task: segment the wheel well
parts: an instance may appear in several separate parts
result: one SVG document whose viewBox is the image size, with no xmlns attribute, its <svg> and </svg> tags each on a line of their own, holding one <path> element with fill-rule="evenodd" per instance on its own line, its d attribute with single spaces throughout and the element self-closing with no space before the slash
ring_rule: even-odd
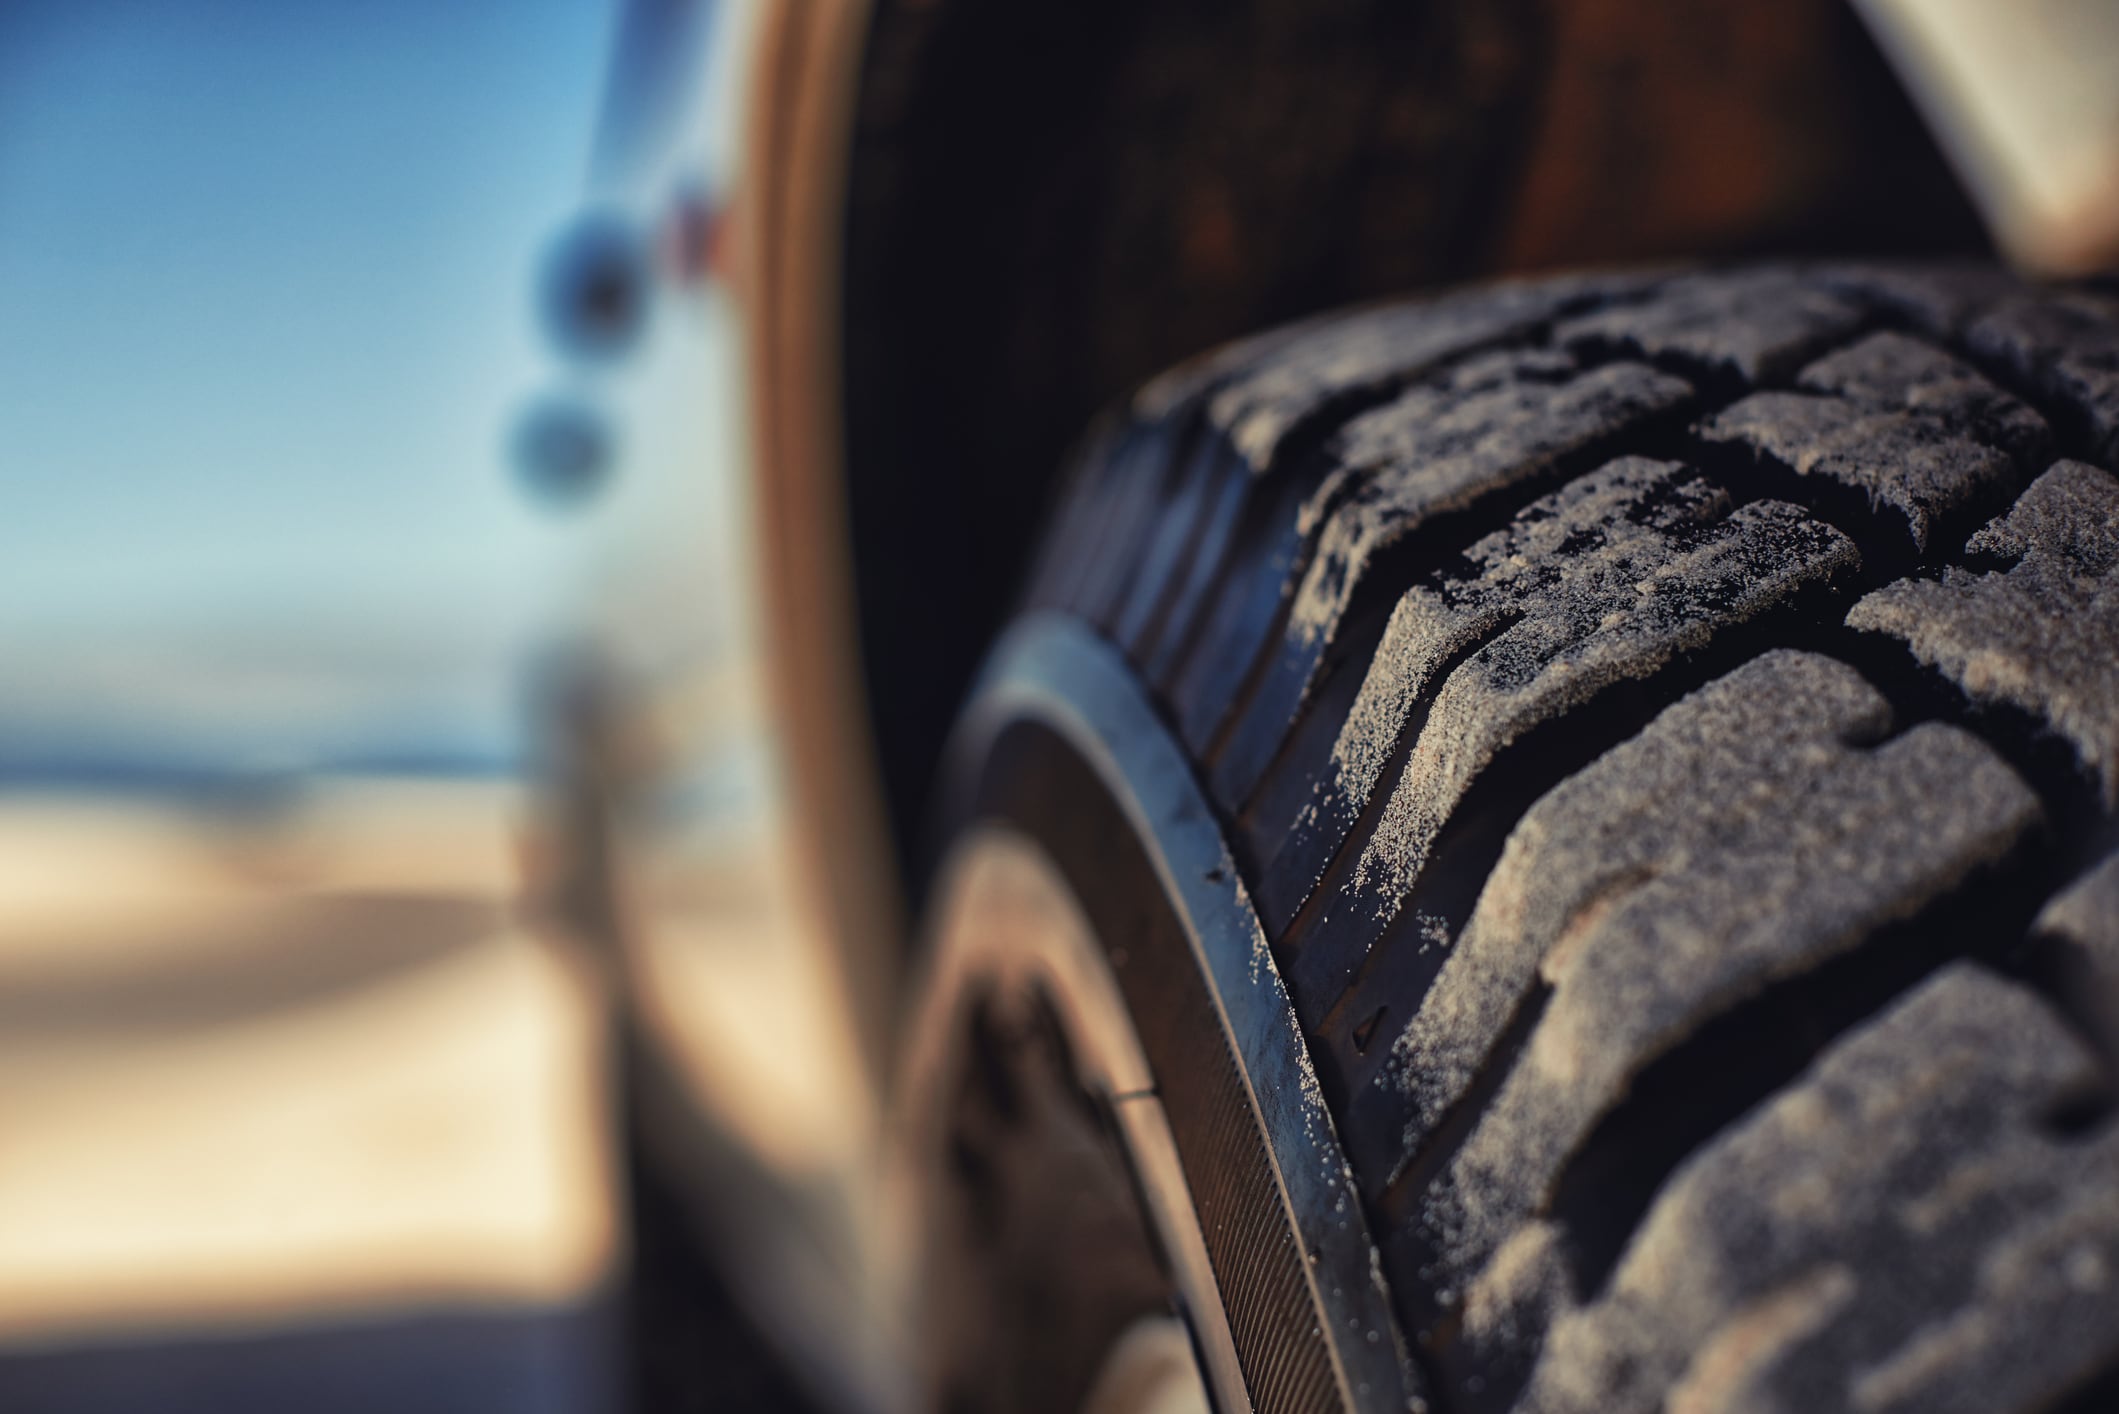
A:
<svg viewBox="0 0 2119 1414">
<path fill-rule="evenodd" d="M 1195 0 L 879 0 L 862 60 L 849 172 L 842 317 L 847 489 L 863 668 L 891 822 L 915 885 L 935 760 L 985 646 L 1010 609 L 1067 448 L 1096 410 L 1169 363 L 1224 339 L 1335 305 L 1489 274 L 1582 264 L 1766 254 L 1973 253 L 1988 249 L 1976 217 L 1851 9 L 1837 0 L 1755 0 L 1701 7 L 1684 0 L 1451 0 L 1415 7 L 1375 0 L 1252 0 L 1235 7 Z"/>
</svg>

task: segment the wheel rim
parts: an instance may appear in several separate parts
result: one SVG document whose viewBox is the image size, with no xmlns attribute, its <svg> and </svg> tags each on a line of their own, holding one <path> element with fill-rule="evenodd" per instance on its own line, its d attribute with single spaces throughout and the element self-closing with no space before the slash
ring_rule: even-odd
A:
<svg viewBox="0 0 2119 1414">
<path fill-rule="evenodd" d="M 1197 1361 L 1187 1327 L 1174 1317 L 1148 1317 L 1135 1322 L 1111 1348 L 1082 1407 L 1082 1414 L 1207 1414 L 1211 1407 L 1204 1372 Z"/>
<path fill-rule="evenodd" d="M 952 1188 L 946 1176 L 952 1102 L 984 1007 L 1019 1016 L 1041 1012 L 1056 1023 L 1068 1073 L 1114 1130 L 1148 1252 L 1166 1284 L 1166 1309 L 1136 1315 L 1088 1355 L 1094 1374 L 1078 1407 L 1086 1414 L 1181 1414 L 1212 1408 L 1227 1414 L 1247 1414 L 1251 1407 L 1217 1286 L 1160 1098 L 1118 986 L 1086 916 L 1048 857 L 1029 838 L 1007 827 L 985 826 L 966 834 L 943 871 L 935 939 L 902 1079 L 913 1112 L 899 1131 L 909 1137 L 904 1163 L 911 1172 L 912 1227 L 929 1253 L 948 1216 L 933 1209 Z M 948 1332 L 932 1332 L 929 1346 L 946 1345 Z"/>
</svg>

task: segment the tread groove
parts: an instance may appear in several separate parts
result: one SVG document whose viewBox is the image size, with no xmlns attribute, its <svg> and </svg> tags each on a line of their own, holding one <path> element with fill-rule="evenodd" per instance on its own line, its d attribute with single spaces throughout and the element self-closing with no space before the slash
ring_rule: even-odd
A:
<svg viewBox="0 0 2119 1414">
<path fill-rule="evenodd" d="M 1696 652 L 1678 655 L 1651 674 L 1616 685 L 1572 713 L 1547 722 L 1497 756 L 1468 791 L 1437 838 L 1428 863 L 1398 912 L 1398 918 L 1450 939 L 1459 937 L 1509 838 L 1529 810 L 1552 789 L 1633 736 L 1660 712 L 1742 665 L 1779 648 L 1813 648 L 1826 638 L 1825 614 L 1836 601 L 1820 590 L 1748 623 L 1733 625 Z M 1395 991 L 1392 986 L 1370 987 L 1361 973 L 1349 977 L 1316 1028 L 1324 1036 L 1332 1035 L 1342 1016 Z M 1355 1071 L 1350 1088 L 1363 1090 L 1383 1067 L 1381 1061 Z M 1380 943 L 1369 955 L 1380 956 L 1388 950 Z"/>
<path fill-rule="evenodd" d="M 1981 872 L 1913 918 L 1874 933 L 1858 948 L 1715 1019 L 1636 1079 L 1626 1103 L 1609 1114 L 1563 1170 L 1549 1208 L 1571 1235 L 1578 1281 L 1585 1296 L 1602 1292 L 1623 1249 L 1672 1169 L 1743 1114 L 1794 1080 L 1832 1043 L 1951 962 L 1965 957 L 1995 965 L 2009 958 L 2054 884 L 2035 842 L 1998 866 Z"/>
<path fill-rule="evenodd" d="M 1973 571 L 1995 578 L 2054 534 L 2056 511 L 2021 512 L 2057 457 L 2110 471 L 2119 456 L 2119 304 L 2108 296 L 2030 291 L 1990 272 L 1910 269 L 1743 271 L 1500 288 L 1483 311 L 1475 294 L 1318 323 L 1155 408 L 1153 419 L 1092 442 L 1036 582 L 1096 620 L 1144 672 L 1217 805 L 1306 1035 L 1417 1356 L 1455 1408 L 1502 1410 L 1534 1395 L 1549 1323 L 1611 1293 L 1624 1256 L 1684 1168 L 1959 959 L 2034 993 L 2096 1058 L 2101 1081 L 2054 1099 L 2038 1120 L 2053 1143 L 2102 1141 L 2119 1113 L 2119 971 L 2083 980 L 2105 962 L 2038 919 L 2072 881 L 2119 851 L 2119 766 L 2095 754 L 2113 719 L 2063 715 L 2038 683 L 2006 699 L 1959 675 L 1921 658 L 1900 621 Z M 2034 799 L 2045 823 L 1997 861 L 1974 861 L 1927 900 L 1692 1018 L 1561 1151 L 1535 1208 L 1539 1289 L 1516 1317 L 1464 1316 L 1468 1272 L 1428 1225 L 1481 1127 L 1506 1107 L 1563 994 L 1541 973 L 1516 997 L 1454 1097 L 1419 1127 L 1391 1034 L 1421 1018 L 1532 813 L 1697 695 L 1780 649 L 1849 666 L 1888 710 L 1887 744 L 1927 730 L 1975 742 Z M 1528 471 L 1496 464 L 1455 503 L 1389 502 L 1378 528 L 1358 521 L 1383 465 L 1350 460 L 1348 430 L 1397 404 L 1561 384 L 1619 367 L 1654 368 L 1690 384 L 1690 395 L 1548 453 Z M 1513 589 L 1498 555 L 1619 463 L 1648 458 L 1633 475 L 1723 498 L 1712 516 L 1642 492 L 1611 524 L 1519 543 L 1569 584 L 1567 601 Z M 1860 561 L 1822 559 L 1740 604 L 1722 561 L 1682 559 L 1757 532 L 1761 548 L 1803 524 L 1843 538 Z M 1621 533 L 1654 524 L 1694 619 L 1652 617 L 1595 640 L 1619 618 L 1605 582 L 1565 580 L 1570 566 L 1661 565 Z M 1477 696 L 1504 642 L 1640 654 L 1565 695 Z M 1341 753 L 1383 658 L 1420 646 L 1417 671 L 1350 768 Z M 1386 832 L 1406 829 L 1400 793 L 1417 787 L 1440 803 L 1401 865 L 1374 872 Z M 1486 712 L 1473 763 L 1445 778 L 1427 739 Z M 1342 564 L 1332 618 L 1303 618 L 1306 585 Z M 1815 1269 L 1772 1312 L 1840 1290 L 1833 1272 Z M 2118 1344 L 2100 1373 L 2053 1409 L 2113 1390 Z M 1394 637 L 1399 615 L 1423 593 L 1428 638 Z M 1850 622 L 1855 605 L 1888 598 L 1901 619 Z M 1354 516 L 1329 554 L 1325 527 Z"/>
</svg>

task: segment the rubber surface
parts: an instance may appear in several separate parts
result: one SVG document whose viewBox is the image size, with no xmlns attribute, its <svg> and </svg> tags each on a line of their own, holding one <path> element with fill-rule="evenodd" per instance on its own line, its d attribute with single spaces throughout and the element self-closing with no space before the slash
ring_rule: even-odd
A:
<svg viewBox="0 0 2119 1414">
<path fill-rule="evenodd" d="M 1252 1409 L 1295 1411 L 1421 1408 L 1424 1388 L 1393 1314 L 1368 1225 L 1293 1008 L 1215 812 L 1137 678 L 1113 647 L 1072 617 L 1037 613 L 1020 618 L 996 647 L 951 748 L 959 818 L 1030 840 L 1081 907 L 1084 925 L 1110 971 L 1140 1049 L 1148 1089 L 1111 1093 L 1100 1078 L 1076 1072 L 1079 1083 L 1115 1108 L 1152 1095 L 1166 1123 Z M 1085 1264 L 1079 1250 L 1066 1260 L 1005 1278 L 1048 1293 L 1076 1283 Z M 943 1036 L 951 1023 L 923 1016 L 916 1034 Z M 1042 1320 L 1025 1322 L 1024 1344 L 1050 1339 Z M 983 1261 L 1005 1261 L 1006 1251 L 988 1243 Z M 975 1407 L 1024 1407 L 1004 1399 Z"/>
<path fill-rule="evenodd" d="M 1265 926 L 1378 1243 L 1399 1320 L 1435 1402 L 1454 1410 L 2091 1408 L 2119 1390 L 2119 1130 L 2111 1121 L 2119 944 L 2119 299 L 2026 287 L 1989 270 L 1870 267 L 1651 273 L 1503 285 L 1318 321 L 1217 352 L 1160 379 L 1093 433 L 1032 582 L 1031 607 L 1083 617 L 1127 655 L 1191 756 Z"/>
<path fill-rule="evenodd" d="M 846 500 L 863 675 L 886 799 L 901 846 L 926 838 L 939 749 L 985 651 L 1004 624 L 1055 489 L 1064 450 L 1095 412 L 1185 354 L 1312 311 L 1517 269 L 1772 253 L 1980 254 L 1990 248 L 1978 219 L 1855 10 L 1842 0 L 1248 0 L 1070 0 L 1063 4 L 993 4 L 975 0 L 872 0 L 847 139 L 841 336 Z"/>
</svg>

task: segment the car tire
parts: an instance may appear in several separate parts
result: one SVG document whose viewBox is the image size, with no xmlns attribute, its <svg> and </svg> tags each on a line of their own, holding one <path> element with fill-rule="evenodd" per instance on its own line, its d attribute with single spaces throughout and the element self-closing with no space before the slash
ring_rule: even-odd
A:
<svg viewBox="0 0 2119 1414">
<path fill-rule="evenodd" d="M 959 728 L 949 777 L 955 837 L 1003 826 L 1042 853 L 1098 937 L 1167 1115 L 1252 1407 L 1550 1411 L 2093 1408 L 2119 1391 L 2119 1128 L 2112 1125 L 2119 958 L 2119 299 L 1970 267 L 1861 266 L 1662 271 L 1510 282 L 1316 320 L 1213 353 L 1152 383 L 1089 436 L 1026 596 Z"/>
</svg>

